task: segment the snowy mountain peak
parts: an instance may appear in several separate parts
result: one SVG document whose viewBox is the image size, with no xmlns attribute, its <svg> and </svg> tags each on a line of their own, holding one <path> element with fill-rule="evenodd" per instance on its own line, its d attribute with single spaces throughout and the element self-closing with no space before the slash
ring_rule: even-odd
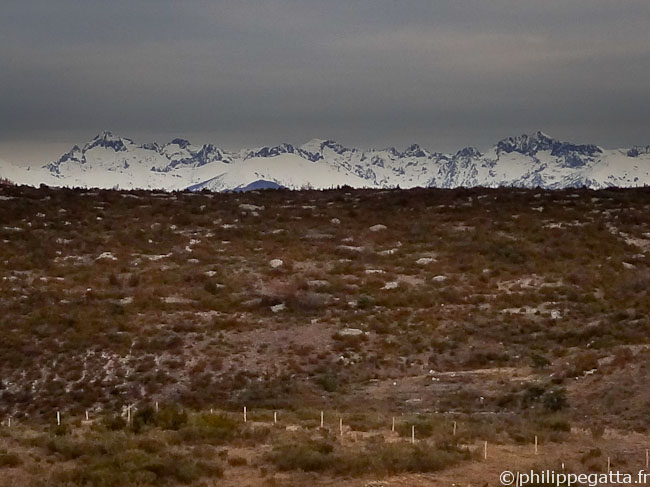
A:
<svg viewBox="0 0 650 487">
<path fill-rule="evenodd" d="M 211 144 L 206 144 L 194 155 L 199 167 L 200 166 L 211 163 L 217 161 L 225 161 L 224 154 L 222 150 L 218 148 Z M 226 161 L 230 163 L 230 160 Z"/>
<path fill-rule="evenodd" d="M 505 138 L 497 143 L 497 149 L 506 153 L 517 152 L 528 155 L 535 155 L 538 151 L 551 150 L 554 145 L 561 143 L 540 131 L 538 131 L 532 134 L 523 134 L 519 136 Z"/>
<path fill-rule="evenodd" d="M 192 144 L 186 139 L 179 138 L 175 138 L 171 140 L 170 144 L 176 145 L 180 147 L 181 149 L 185 149 Z"/>
<path fill-rule="evenodd" d="M 74 145 L 72 149 L 68 152 L 64 154 L 56 161 L 50 163 L 45 166 L 49 171 L 56 174 L 60 174 L 60 165 L 67 163 L 72 163 L 83 164 L 86 162 L 83 153 L 81 149 L 78 145 Z"/>
<path fill-rule="evenodd" d="M 349 152 L 352 150 L 340 144 L 333 140 L 327 140 L 323 142 L 323 147 L 326 147 L 332 150 L 338 154 L 344 154 L 345 152 Z"/>
<path fill-rule="evenodd" d="M 306 143 L 298 147 L 298 151 L 303 157 L 312 162 L 316 162 L 323 159 L 323 148 L 327 142 L 327 141 L 323 139 L 313 138 Z"/>
<path fill-rule="evenodd" d="M 430 155 L 429 152 L 422 148 L 417 144 L 411 144 L 401 155 L 405 157 L 414 157 L 418 158 L 427 157 Z"/>
<path fill-rule="evenodd" d="M 152 143 L 138 145 L 129 139 L 103 131 L 82 147 L 74 146 L 56 161 L 40 167 L 23 167 L 7 164 L 0 164 L 0 175 L 19 184 L 113 188 L 177 189 L 246 190 L 253 188 L 282 187 L 297 189 L 305 187 L 326 188 L 345 185 L 375 188 L 398 187 L 436 187 L 447 188 L 481 186 L 491 187 L 506 186 L 556 188 L 579 187 L 639 186 L 650 185 L 650 146 L 637 146 L 627 149 L 606 150 L 595 145 L 564 142 L 538 131 L 504 139 L 484 153 L 473 147 L 466 147 L 453 154 L 430 152 L 417 144 L 411 145 L 402 152 L 396 149 L 364 150 L 346 147 L 330 139 L 313 139 L 298 147 L 286 143 L 249 150 L 245 149 L 235 152 L 225 151 L 212 144 L 193 145 L 186 139 L 177 138 L 163 145 Z"/>
<path fill-rule="evenodd" d="M 141 148 L 147 150 L 156 151 L 154 152 L 160 153 L 162 149 L 157 142 L 150 142 L 152 143 L 147 143 L 140 145 Z"/>
<path fill-rule="evenodd" d="M 636 158 L 642 155 L 646 155 L 650 154 L 650 145 L 648 146 L 635 146 L 629 149 L 626 153 L 628 157 Z"/>
<path fill-rule="evenodd" d="M 124 137 L 118 136 L 109 131 L 103 131 L 94 137 L 91 142 L 101 141 L 107 143 L 124 141 L 128 141 L 129 143 L 133 143 L 132 140 Z"/>
<path fill-rule="evenodd" d="M 126 146 L 133 144 L 133 141 L 129 139 L 117 136 L 108 131 L 104 131 L 93 138 L 89 143 L 85 145 L 83 151 L 85 152 L 96 147 L 109 148 L 113 149 L 116 152 L 127 151 Z"/>
<path fill-rule="evenodd" d="M 294 153 L 295 149 L 293 145 L 285 143 L 283 143 L 273 147 L 263 147 L 259 149 L 251 151 L 247 154 L 246 158 L 263 157 L 273 157 L 277 156 L 281 154 Z"/>
<path fill-rule="evenodd" d="M 324 139 L 314 138 L 297 148 L 301 151 L 312 154 L 322 154 L 324 149 L 329 149 L 333 151 L 338 154 L 342 154 L 352 150 L 344 146 L 331 139 Z"/>
<path fill-rule="evenodd" d="M 473 147 L 467 147 L 460 150 L 456 153 L 456 158 L 476 158 L 483 157 L 481 153 L 477 148 Z"/>
<path fill-rule="evenodd" d="M 575 168 L 584 166 L 593 161 L 597 154 L 602 153 L 602 149 L 595 145 L 579 145 L 567 142 L 557 140 L 540 131 L 530 135 L 524 134 L 520 136 L 507 138 L 498 142 L 496 147 L 497 153 L 505 153 L 509 154 L 515 152 L 538 159 L 537 155 L 541 152 L 549 152 L 558 164 L 569 167 Z"/>
<path fill-rule="evenodd" d="M 329 141 L 325 139 L 313 138 L 298 148 L 308 150 L 312 149 L 319 150 Z"/>
</svg>

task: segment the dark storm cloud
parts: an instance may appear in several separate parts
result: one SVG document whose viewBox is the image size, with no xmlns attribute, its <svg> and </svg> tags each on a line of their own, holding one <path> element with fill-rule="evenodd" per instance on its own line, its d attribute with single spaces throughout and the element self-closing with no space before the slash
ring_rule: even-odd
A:
<svg viewBox="0 0 650 487">
<path fill-rule="evenodd" d="M 646 0 L 611 1 L 597 0 L 445 0 L 347 0 L 183 1 L 4 1 L 0 10 L 0 140 L 83 140 L 106 128 L 139 139 L 164 139 L 173 134 L 206 139 L 228 147 L 285 141 L 298 143 L 315 136 L 338 138 L 344 143 L 362 145 L 402 145 L 415 141 L 439 150 L 453 150 L 464 144 L 487 145 L 506 135 L 541 129 L 560 137 L 616 146 L 650 142 L 650 3 Z"/>
</svg>

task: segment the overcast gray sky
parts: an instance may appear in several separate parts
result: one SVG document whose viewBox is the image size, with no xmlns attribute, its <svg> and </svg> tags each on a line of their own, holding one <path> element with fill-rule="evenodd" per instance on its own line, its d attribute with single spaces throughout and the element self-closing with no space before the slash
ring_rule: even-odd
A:
<svg viewBox="0 0 650 487">
<path fill-rule="evenodd" d="M 504 137 L 540 129 L 562 139 L 616 147 L 650 143 L 650 0 L 234 0 L 230 1 L 102 0 L 3 0 L 0 9 L 0 159 L 40 162 L 56 158 L 73 143 L 83 144 L 98 132 L 106 129 L 142 142 L 181 136 L 200 143 L 211 142 L 228 149 L 284 142 L 299 144 L 314 137 L 335 139 L 350 146 L 370 147 L 405 146 L 415 141 L 433 150 L 454 151 L 469 144 L 484 148 Z"/>
</svg>

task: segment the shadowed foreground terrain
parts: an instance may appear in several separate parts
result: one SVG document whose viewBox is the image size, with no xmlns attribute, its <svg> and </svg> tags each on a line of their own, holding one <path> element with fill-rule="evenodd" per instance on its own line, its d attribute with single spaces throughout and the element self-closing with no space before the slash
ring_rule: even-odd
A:
<svg viewBox="0 0 650 487">
<path fill-rule="evenodd" d="M 521 467 L 552 468 L 563 462 L 574 471 L 603 471 L 610 464 L 634 472 L 644 465 L 650 402 L 649 373 L 650 197 L 649 190 L 397 190 L 267 191 L 233 194 L 96 191 L 0 186 L 0 485 L 351 485 L 450 485 L 454 482 L 499 485 L 499 471 Z M 536 435 L 541 448 L 537 456 L 532 447 Z M 248 423 L 243 423 L 242 406 L 248 409 Z M 409 443 L 415 426 L 416 444 Z M 484 461 L 484 441 L 490 444 Z"/>
</svg>

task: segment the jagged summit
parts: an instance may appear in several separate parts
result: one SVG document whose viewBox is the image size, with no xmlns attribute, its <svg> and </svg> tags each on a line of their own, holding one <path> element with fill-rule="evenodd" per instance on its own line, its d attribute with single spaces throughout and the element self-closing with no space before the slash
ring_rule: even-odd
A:
<svg viewBox="0 0 650 487">
<path fill-rule="evenodd" d="M 95 136 L 92 140 L 95 141 L 95 140 L 114 141 L 122 139 L 122 137 L 117 136 L 112 133 L 111 131 L 105 130 Z"/>
<path fill-rule="evenodd" d="M 335 141 L 330 139 L 327 139 L 323 144 L 323 146 L 328 148 L 339 154 L 343 154 L 343 153 L 351 151 L 352 150 Z"/>
<path fill-rule="evenodd" d="M 354 151 L 331 139 L 322 139 L 314 138 L 297 148 L 297 153 L 312 162 L 317 162 L 332 157 L 337 157 L 337 155 L 343 155 L 348 152 Z"/>
<path fill-rule="evenodd" d="M 378 150 L 349 148 L 331 139 L 314 138 L 298 147 L 288 143 L 230 152 L 212 144 L 196 145 L 181 137 L 161 145 L 154 142 L 137 145 L 130 139 L 104 131 L 82 146 L 76 145 L 55 161 L 40 167 L 25 168 L 6 164 L 0 166 L 0 175 L 18 183 L 63 186 L 141 188 L 175 190 L 184 188 L 222 190 L 262 187 L 282 187 L 297 189 L 304 187 L 325 188 L 341 185 L 376 188 L 429 186 L 446 188 L 480 186 L 507 186 L 557 188 L 583 186 L 598 188 L 612 186 L 639 186 L 650 184 L 650 146 L 637 146 L 626 149 L 607 150 L 593 144 L 576 144 L 557 139 L 541 131 L 505 138 L 483 152 L 474 147 L 465 147 L 454 153 L 431 152 L 417 144 L 412 144 L 402 151 L 392 148 Z"/>
<path fill-rule="evenodd" d="M 425 157 L 429 155 L 428 151 L 422 149 L 420 145 L 417 144 L 413 144 L 406 148 L 406 150 L 402 154 L 403 156 L 408 157 L 418 157 L 416 158 Z"/>
<path fill-rule="evenodd" d="M 467 147 L 460 150 L 456 153 L 456 157 L 459 158 L 478 158 L 482 156 L 481 152 L 476 148 L 474 147 Z"/>
<path fill-rule="evenodd" d="M 181 149 L 186 149 L 190 144 L 189 140 L 181 138 L 175 138 L 171 140 L 170 144 L 178 145 Z"/>
<path fill-rule="evenodd" d="M 531 134 L 523 134 L 518 136 L 505 138 L 497 143 L 497 148 L 502 151 L 509 153 L 515 151 L 524 154 L 535 155 L 538 151 L 549 150 L 556 144 L 560 142 L 541 131 L 538 131 Z"/>
<path fill-rule="evenodd" d="M 646 146 L 635 146 L 629 149 L 626 153 L 629 157 L 633 157 L 635 158 L 644 155 L 650 154 L 650 145 Z"/>
<path fill-rule="evenodd" d="M 553 138 L 540 130 L 532 134 L 525 134 L 515 137 L 510 137 L 502 140 L 497 143 L 497 150 L 508 153 L 515 152 L 531 156 L 535 156 L 538 152 L 545 151 L 550 151 L 552 156 L 562 156 L 575 159 L 576 155 L 590 156 L 603 151 L 598 146 L 592 145 L 579 145 L 561 141 Z"/>
<path fill-rule="evenodd" d="M 271 147 L 263 147 L 259 149 L 248 152 L 247 158 L 260 157 L 274 157 L 282 154 L 295 153 L 295 148 L 293 145 L 286 143 L 282 143 L 278 145 Z"/>
<path fill-rule="evenodd" d="M 96 147 L 107 148 L 114 150 L 116 152 L 127 151 L 127 145 L 133 144 L 133 141 L 127 138 L 116 136 L 112 133 L 108 131 L 104 131 L 96 136 L 88 143 L 84 146 L 83 151 L 86 152 Z"/>
</svg>

